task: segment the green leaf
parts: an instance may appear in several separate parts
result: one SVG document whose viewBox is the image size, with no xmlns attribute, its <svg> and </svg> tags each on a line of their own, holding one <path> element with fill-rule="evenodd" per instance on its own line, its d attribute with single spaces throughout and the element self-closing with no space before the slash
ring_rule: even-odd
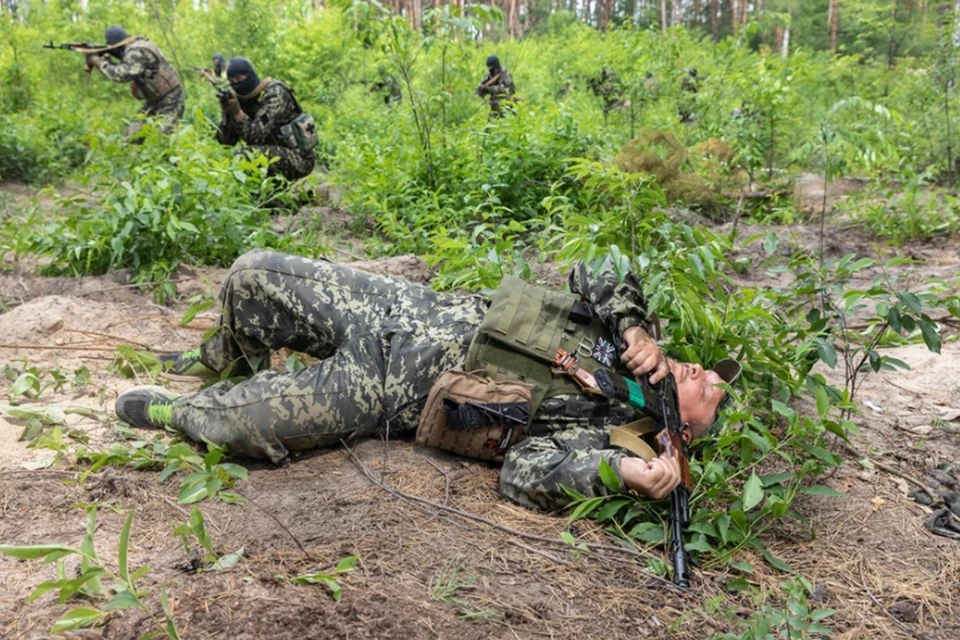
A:
<svg viewBox="0 0 960 640">
<path fill-rule="evenodd" d="M 140 600 L 135 594 L 127 590 L 122 590 L 115 595 L 104 607 L 104 611 L 108 611 L 136 607 L 140 606 Z"/>
<path fill-rule="evenodd" d="M 827 497 L 841 497 L 845 494 L 830 487 L 822 485 L 814 485 L 800 489 L 802 493 L 811 495 Z"/>
<path fill-rule="evenodd" d="M 922 315 L 923 311 L 922 304 L 919 298 L 914 294 L 908 291 L 903 291 L 896 294 L 899 300 L 913 312 L 917 315 Z"/>
<path fill-rule="evenodd" d="M 562 541 L 571 546 L 576 546 L 576 540 L 574 536 L 570 532 L 565 530 L 560 533 L 560 537 Z"/>
<path fill-rule="evenodd" d="M 164 613 L 166 630 L 169 640 L 180 640 L 179 634 L 176 628 L 174 619 L 167 595 L 166 591 L 162 590 L 160 594 L 161 605 Z"/>
<path fill-rule="evenodd" d="M 209 300 L 193 305 L 187 308 L 180 321 L 178 326 L 186 326 L 201 312 L 215 305 L 214 301 Z"/>
<path fill-rule="evenodd" d="M 51 630 L 51 633 L 58 633 L 63 631 L 76 629 L 92 625 L 101 617 L 101 611 L 87 607 L 80 607 L 72 610 L 67 613 L 56 622 Z"/>
<path fill-rule="evenodd" d="M 181 489 L 178 495 L 178 502 L 182 504 L 190 504 L 195 503 L 207 497 L 207 491 L 205 483 L 185 483 L 181 487 Z"/>
<path fill-rule="evenodd" d="M 922 321 L 919 323 L 923 340 L 929 351 L 936 353 L 941 353 L 941 339 L 933 323 L 929 321 Z"/>
<path fill-rule="evenodd" d="M 579 503 L 569 517 L 567 521 L 571 522 L 586 517 L 601 505 L 605 501 L 606 497 L 597 497 L 589 499 Z"/>
<path fill-rule="evenodd" d="M 830 408 L 830 401 L 826 389 L 821 385 L 817 385 L 814 393 L 816 401 L 817 411 L 818 415 L 822 417 L 826 415 Z"/>
<path fill-rule="evenodd" d="M 118 562 L 120 576 L 129 586 L 128 559 L 128 553 L 129 541 L 132 523 L 136 509 L 131 509 L 125 522 L 119 539 Z"/>
<path fill-rule="evenodd" d="M 621 482 L 617 474 L 609 464 L 606 459 L 601 457 L 599 467 L 599 476 L 605 487 L 612 493 L 619 493 L 621 490 Z"/>
<path fill-rule="evenodd" d="M 743 561 L 735 561 L 730 564 L 731 567 L 745 573 L 749 574 L 753 574 L 754 570 L 753 566 L 749 562 Z"/>
<path fill-rule="evenodd" d="M 777 400 L 772 400 L 771 403 L 772 409 L 777 413 L 786 418 L 791 424 L 796 421 L 797 416 L 796 412 L 791 408 L 782 402 Z"/>
<path fill-rule="evenodd" d="M 75 554 L 82 555 L 81 551 L 74 548 L 62 545 L 36 545 L 22 546 L 0 545 L 0 554 L 23 559 L 34 559 L 43 557 L 56 552 L 61 552 L 65 554 Z"/>
<path fill-rule="evenodd" d="M 234 552 L 221 557 L 210 567 L 210 571 L 218 571 L 234 567 L 240 562 L 243 557 L 244 552 L 244 548 L 242 547 Z"/>
<path fill-rule="evenodd" d="M 796 472 L 782 472 L 778 473 L 760 476 L 761 483 L 764 488 L 774 485 L 781 485 L 788 481 L 796 478 Z"/>
<path fill-rule="evenodd" d="M 352 555 L 342 559 L 337 565 L 335 569 L 335 573 L 343 573 L 355 570 L 355 564 L 359 559 L 359 555 Z"/>
<path fill-rule="evenodd" d="M 713 551 L 713 547 L 708 543 L 706 537 L 702 535 L 699 535 L 696 540 L 686 543 L 683 547 L 688 551 L 692 551 L 704 553 L 709 553 Z"/>
<path fill-rule="evenodd" d="M 627 498 L 611 500 L 600 507 L 594 515 L 594 519 L 598 522 L 604 522 L 613 518 L 620 510 L 624 506 L 633 501 Z"/>
<path fill-rule="evenodd" d="M 837 356 L 836 351 L 833 345 L 823 340 L 818 340 L 817 349 L 818 357 L 832 369 L 836 367 L 837 361 Z"/>
<path fill-rule="evenodd" d="M 760 478 L 754 472 L 744 485 L 743 496 L 743 510 L 748 511 L 760 503 L 763 498 L 763 490 Z"/>
</svg>

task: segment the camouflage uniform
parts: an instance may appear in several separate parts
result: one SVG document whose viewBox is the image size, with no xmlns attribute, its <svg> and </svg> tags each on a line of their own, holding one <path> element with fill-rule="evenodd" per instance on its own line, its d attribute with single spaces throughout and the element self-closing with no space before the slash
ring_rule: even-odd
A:
<svg viewBox="0 0 960 640">
<path fill-rule="evenodd" d="M 599 73 L 587 79 L 587 83 L 592 93 L 602 101 L 602 107 L 605 118 L 612 109 L 622 108 L 627 105 L 624 96 L 624 91 L 617 74 L 613 71 L 606 68 L 602 68 Z"/>
<path fill-rule="evenodd" d="M 489 95 L 490 106 L 491 110 L 490 117 L 498 117 L 502 114 L 501 107 L 501 101 L 509 101 L 513 98 L 515 91 L 514 83 L 510 74 L 504 67 L 498 74 L 488 74 L 480 84 L 477 89 L 477 94 L 481 96 Z"/>
<path fill-rule="evenodd" d="M 131 82 L 133 96 L 145 102 L 128 127 L 125 134 L 128 139 L 135 138 L 142 129 L 146 118 L 162 118 L 161 132 L 167 133 L 171 132 L 173 123 L 177 122 L 182 118 L 185 108 L 184 94 L 179 77 L 156 46 L 146 38 L 139 37 L 125 47 L 120 62 L 116 63 L 98 55 L 96 66 L 104 76 L 117 82 Z M 153 101 L 148 100 L 143 87 L 161 74 L 167 74 L 176 79 L 176 88 Z"/>
<path fill-rule="evenodd" d="M 443 371 L 462 368 L 473 337 L 489 306 L 483 297 L 446 295 L 399 279 L 369 274 L 326 262 L 258 250 L 240 257 L 231 269 L 222 292 L 220 330 L 201 347 L 202 361 L 213 370 L 247 374 L 268 363 L 270 350 L 285 347 L 323 359 L 306 369 L 289 373 L 263 371 L 238 384 L 223 382 L 177 400 L 173 410 L 173 425 L 195 440 L 207 439 L 227 446 L 235 453 L 281 462 L 291 451 L 335 444 L 344 439 L 373 435 L 387 427 L 394 433 L 415 430 L 423 401 L 437 376 Z M 597 473 L 601 456 L 617 471 L 622 453 L 609 448 L 608 429 L 633 419 L 632 409 L 577 394 L 546 399 L 535 415 L 527 439 L 508 450 L 501 475 L 502 493 L 523 505 L 554 509 L 568 503 L 561 484 L 590 496 L 604 493 Z M 594 277 L 580 264 L 571 275 L 571 290 L 586 297 L 605 324 L 617 332 L 644 321 L 643 302 L 637 282 L 630 276 L 622 283 L 609 271 Z"/>
<path fill-rule="evenodd" d="M 279 130 L 302 112 L 290 89 L 281 81 L 273 80 L 254 99 L 239 101 L 243 115 L 239 122 L 222 116 L 217 135 L 218 143 L 231 146 L 241 141 L 250 146 L 238 148 L 238 154 L 250 149 L 277 160 L 269 166 L 269 175 L 279 174 L 292 181 L 310 174 L 315 164 L 314 151 L 305 151 L 287 146 L 281 138 Z"/>
</svg>

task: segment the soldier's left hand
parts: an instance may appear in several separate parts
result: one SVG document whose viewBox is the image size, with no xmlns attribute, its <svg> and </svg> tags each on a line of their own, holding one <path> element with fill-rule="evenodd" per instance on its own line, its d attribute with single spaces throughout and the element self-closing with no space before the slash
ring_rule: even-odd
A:
<svg viewBox="0 0 960 640">
<path fill-rule="evenodd" d="M 85 61 L 87 69 L 98 68 L 102 62 L 102 58 L 99 54 L 93 53 L 86 53 L 85 56 Z"/>
<path fill-rule="evenodd" d="M 628 347 L 621 356 L 621 360 L 624 364 L 637 377 L 650 373 L 650 384 L 655 384 L 665 377 L 669 371 L 667 360 L 660 348 L 648 333 L 641 326 L 633 326 L 624 331 L 624 339 Z"/>
</svg>

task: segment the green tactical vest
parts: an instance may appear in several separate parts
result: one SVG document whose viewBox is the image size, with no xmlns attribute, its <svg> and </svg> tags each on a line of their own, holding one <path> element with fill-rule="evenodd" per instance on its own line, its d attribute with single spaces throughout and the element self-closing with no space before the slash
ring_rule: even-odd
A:
<svg viewBox="0 0 960 640">
<path fill-rule="evenodd" d="M 491 378 L 518 380 L 534 385 L 530 414 L 532 419 L 544 399 L 562 395 L 574 395 L 584 393 L 568 375 L 553 374 L 552 363 L 559 347 L 576 356 L 581 365 L 591 372 L 604 368 L 614 370 L 622 375 L 630 375 L 621 362 L 609 331 L 593 313 L 588 324 L 571 320 L 571 312 L 579 297 L 574 294 L 556 291 L 529 284 L 518 278 L 505 276 L 492 297 L 490 306 L 469 348 L 464 371 L 482 370 Z"/>
</svg>

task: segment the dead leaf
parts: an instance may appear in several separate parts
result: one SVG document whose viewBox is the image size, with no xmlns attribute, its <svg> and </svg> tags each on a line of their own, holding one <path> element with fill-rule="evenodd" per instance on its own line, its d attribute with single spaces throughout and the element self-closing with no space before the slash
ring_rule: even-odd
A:
<svg viewBox="0 0 960 640">
<path fill-rule="evenodd" d="M 863 404 L 872 410 L 877 413 L 881 413 L 885 410 L 879 405 L 870 400 L 864 400 Z"/>
<path fill-rule="evenodd" d="M 913 434 L 920 436 L 924 436 L 928 435 L 933 431 L 934 427 L 931 425 L 916 425 L 918 426 L 906 427 L 901 427 L 906 431 Z"/>
<path fill-rule="evenodd" d="M 899 477 L 895 482 L 899 490 L 904 496 L 908 495 L 910 490 L 910 486 L 906 480 Z"/>
<path fill-rule="evenodd" d="M 877 496 L 870 500 L 870 501 L 875 511 L 880 509 L 886 502 L 886 500 L 879 496 Z"/>
<path fill-rule="evenodd" d="M 948 407 L 948 408 L 941 409 L 941 414 L 940 418 L 946 422 L 951 422 L 960 420 L 960 409 Z"/>
</svg>

